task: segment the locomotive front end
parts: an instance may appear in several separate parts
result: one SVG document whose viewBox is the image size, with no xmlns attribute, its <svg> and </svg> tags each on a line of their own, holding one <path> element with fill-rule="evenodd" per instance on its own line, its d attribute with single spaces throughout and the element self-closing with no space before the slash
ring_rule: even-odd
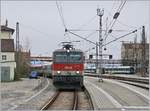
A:
<svg viewBox="0 0 150 111">
<path fill-rule="evenodd" d="M 53 60 L 52 71 L 53 83 L 56 88 L 63 89 L 70 89 L 79 88 L 83 87 L 83 75 L 84 63 L 83 52 L 79 50 L 73 49 L 69 50 L 69 51 L 66 49 L 60 49 L 62 50 L 58 50 L 53 53 Z"/>
</svg>

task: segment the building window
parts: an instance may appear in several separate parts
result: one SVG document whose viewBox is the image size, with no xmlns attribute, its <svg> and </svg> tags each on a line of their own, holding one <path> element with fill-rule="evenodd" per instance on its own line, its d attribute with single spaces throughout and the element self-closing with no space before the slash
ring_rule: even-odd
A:
<svg viewBox="0 0 150 111">
<path fill-rule="evenodd" d="M 2 60 L 6 60 L 6 58 L 7 60 L 6 55 L 2 55 Z"/>
</svg>

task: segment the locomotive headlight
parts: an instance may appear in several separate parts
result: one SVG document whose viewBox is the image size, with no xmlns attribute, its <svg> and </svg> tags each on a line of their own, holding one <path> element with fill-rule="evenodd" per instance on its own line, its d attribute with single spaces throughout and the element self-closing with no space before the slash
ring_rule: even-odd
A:
<svg viewBox="0 0 150 111">
<path fill-rule="evenodd" d="M 57 71 L 58 74 L 60 74 L 60 71 Z"/>
<path fill-rule="evenodd" d="M 76 71 L 77 74 L 79 74 L 79 71 Z"/>
</svg>

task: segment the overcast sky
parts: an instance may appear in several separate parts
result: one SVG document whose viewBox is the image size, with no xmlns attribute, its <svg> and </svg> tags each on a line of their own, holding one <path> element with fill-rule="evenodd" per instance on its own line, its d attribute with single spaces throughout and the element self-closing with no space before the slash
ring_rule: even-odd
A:
<svg viewBox="0 0 150 111">
<path fill-rule="evenodd" d="M 79 38 L 71 34 L 65 33 L 63 24 L 56 5 L 56 1 L 37 1 L 33 2 L 25 1 L 20 2 L 18 1 L 2 1 L 1 6 L 1 14 L 2 24 L 5 24 L 5 20 L 8 19 L 8 26 L 15 29 L 16 22 L 20 22 L 20 40 L 21 44 L 26 45 L 27 41 L 29 41 L 32 55 L 51 55 L 54 50 L 60 47 L 59 43 L 65 41 L 80 40 L 80 43 L 75 43 L 75 48 L 80 48 L 84 51 L 89 49 L 93 47 L 94 45 L 82 40 Z M 95 2 L 89 1 L 63 1 L 59 2 L 59 8 L 61 5 L 65 23 L 68 29 L 77 29 L 92 30 L 92 31 L 80 31 L 73 32 L 80 35 L 86 38 L 90 33 L 94 34 L 86 39 L 88 39 L 95 42 L 98 41 L 98 32 L 94 32 L 93 30 L 97 30 L 99 27 L 99 17 L 95 14 L 97 14 L 96 10 L 98 7 L 104 9 L 103 22 L 103 29 L 106 29 L 106 23 L 110 23 L 114 14 L 120 6 L 121 1 L 93 1 Z M 127 1 L 120 14 L 113 28 L 115 30 L 125 30 L 121 32 L 115 31 L 107 39 L 106 43 L 120 36 L 130 32 L 133 30 L 137 29 L 143 25 L 145 25 L 146 30 L 146 34 L 149 42 L 150 21 L 149 15 L 150 5 L 150 1 Z M 120 58 L 121 52 L 121 41 L 133 41 L 136 34 L 131 34 L 131 35 L 117 41 L 107 46 L 107 51 L 102 51 L 108 54 L 112 54 L 114 59 Z M 138 38 L 138 43 L 141 39 L 141 35 L 140 37 L 141 30 L 138 30 L 137 36 Z M 93 49 L 93 51 L 87 53 L 95 53 Z M 108 22 L 105 21 L 108 16 Z M 15 38 L 15 34 L 14 32 L 13 38 Z"/>
</svg>

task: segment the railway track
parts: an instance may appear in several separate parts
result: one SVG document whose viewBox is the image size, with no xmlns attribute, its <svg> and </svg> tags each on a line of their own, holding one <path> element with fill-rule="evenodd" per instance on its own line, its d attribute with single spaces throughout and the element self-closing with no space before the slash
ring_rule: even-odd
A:
<svg viewBox="0 0 150 111">
<path fill-rule="evenodd" d="M 129 81 L 117 80 L 120 82 L 131 85 L 142 88 L 143 89 L 149 90 L 149 85 L 148 84 L 138 83 Z"/>
<path fill-rule="evenodd" d="M 40 109 L 42 110 L 46 110 L 52 105 L 59 95 L 61 93 L 58 91 L 56 92 L 55 93 L 51 98 L 50 98 L 48 102 L 46 102 L 46 104 Z"/>
<path fill-rule="evenodd" d="M 109 79 L 113 79 L 118 80 L 118 81 L 123 83 L 132 85 L 138 87 L 148 90 L 149 90 L 149 80 L 147 79 L 140 78 L 126 77 L 117 76 L 109 75 L 102 75 L 102 78 Z M 96 75 L 88 74 L 86 76 L 98 77 L 100 75 Z"/>
<path fill-rule="evenodd" d="M 82 92 L 77 90 L 69 91 L 61 91 L 57 90 L 53 96 L 51 97 L 50 98 L 41 108 L 40 110 L 76 110 L 81 109 L 80 106 L 81 108 L 80 102 L 79 95 L 80 97 L 79 91 L 80 93 Z M 84 94 L 86 95 L 86 99 L 88 99 L 88 105 L 86 105 L 90 108 L 87 108 L 84 110 L 89 109 L 94 109 L 92 103 L 91 104 L 91 99 L 88 94 L 87 90 L 83 90 L 85 91 Z"/>
</svg>

